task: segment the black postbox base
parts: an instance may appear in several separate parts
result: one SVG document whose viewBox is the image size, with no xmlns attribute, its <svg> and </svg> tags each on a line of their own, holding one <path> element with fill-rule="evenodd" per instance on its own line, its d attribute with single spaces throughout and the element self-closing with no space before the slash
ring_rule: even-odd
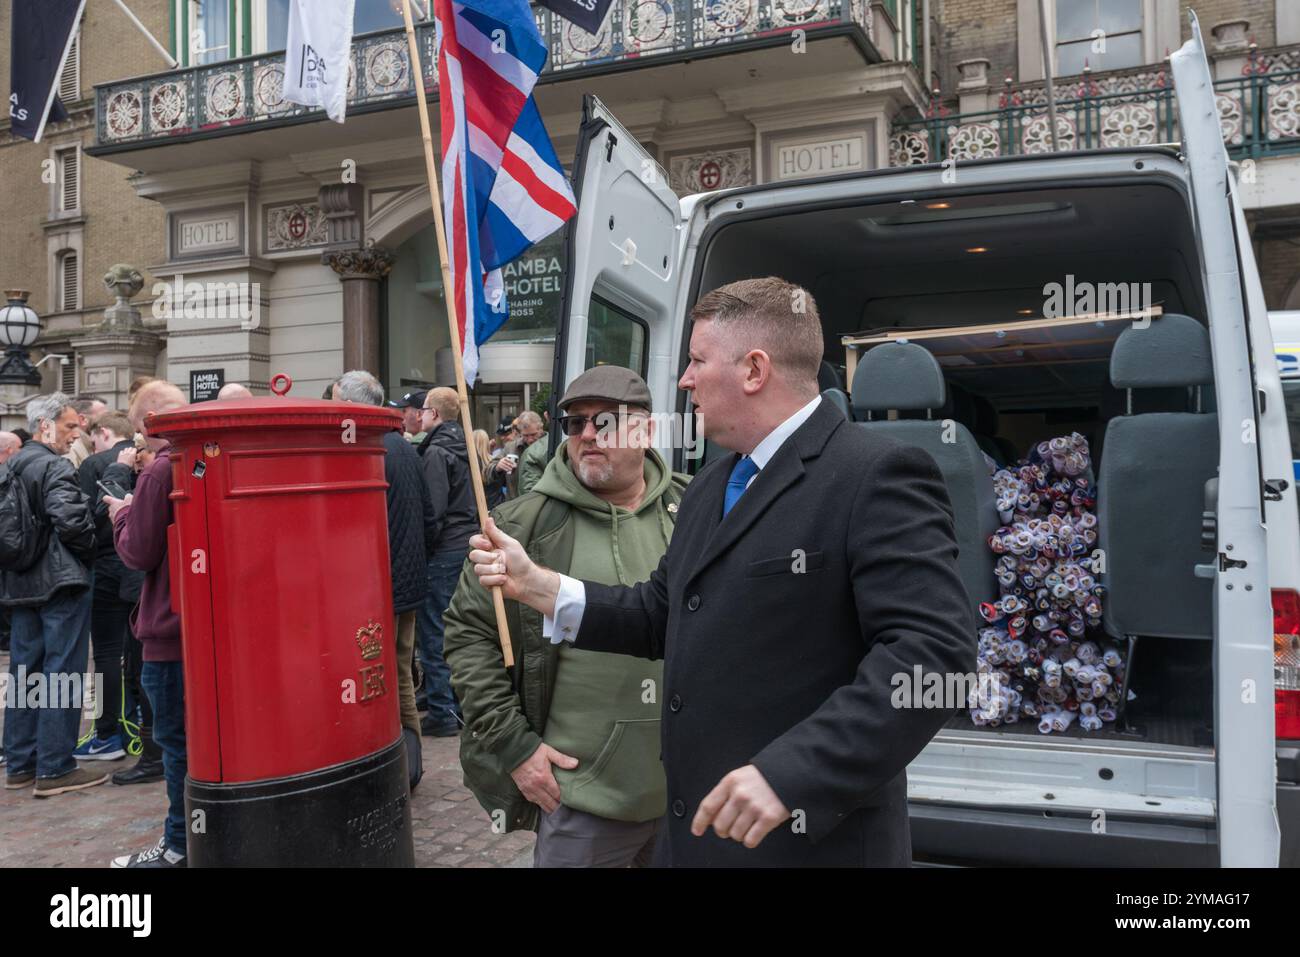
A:
<svg viewBox="0 0 1300 957">
<path fill-rule="evenodd" d="M 401 737 L 393 745 L 364 758 L 302 775 L 249 783 L 217 784 L 186 779 L 187 849 L 189 867 L 330 867 L 412 867 L 414 862 L 406 749 Z"/>
</svg>

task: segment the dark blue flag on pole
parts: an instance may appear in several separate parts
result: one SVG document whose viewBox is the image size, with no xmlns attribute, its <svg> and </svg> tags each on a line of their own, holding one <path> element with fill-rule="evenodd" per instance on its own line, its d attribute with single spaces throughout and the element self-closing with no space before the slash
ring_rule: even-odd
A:
<svg viewBox="0 0 1300 957">
<path fill-rule="evenodd" d="M 604 20 L 613 0 L 538 0 L 539 3 L 578 26 L 589 34 L 596 34 Z"/>
<path fill-rule="evenodd" d="M 58 122 L 68 119 L 67 114 L 57 97 L 57 79 L 70 49 L 86 0 L 12 0 L 11 17 L 11 76 L 9 112 L 12 133 L 39 142 L 48 118 Z"/>
</svg>

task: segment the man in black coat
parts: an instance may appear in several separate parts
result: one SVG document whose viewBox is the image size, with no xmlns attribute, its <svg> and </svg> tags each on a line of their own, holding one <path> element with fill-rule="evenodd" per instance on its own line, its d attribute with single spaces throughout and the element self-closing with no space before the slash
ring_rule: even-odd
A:
<svg viewBox="0 0 1300 957">
<path fill-rule="evenodd" d="M 115 760 L 124 756 L 131 737 L 121 721 L 124 714 L 133 720 L 137 697 L 133 692 L 123 696 L 123 658 L 129 640 L 129 616 L 139 594 L 143 573 L 125 567 L 115 550 L 112 527 L 100 482 L 121 499 L 134 488 L 134 471 L 118 457 L 126 450 L 134 450 L 134 428 L 125 414 L 106 413 L 91 422 L 87 433 L 94 452 L 77 467 L 78 482 L 91 507 L 96 529 L 91 618 L 92 650 L 97 671 L 103 675 L 102 689 L 104 696 L 94 735 L 77 749 L 76 756 L 83 760 Z"/>
<path fill-rule="evenodd" d="M 895 676 L 967 674 L 975 668 L 975 625 L 959 572 L 951 511 L 942 477 L 929 454 L 854 426 L 818 395 L 817 376 L 824 345 L 812 296 L 781 279 L 767 278 L 730 284 L 704 296 L 694 309 L 690 362 L 678 385 L 690 392 L 705 435 L 733 453 L 708 464 L 686 490 L 669 552 L 649 580 L 629 589 L 579 582 L 535 565 L 513 539 L 488 526 L 492 540 L 475 535 L 469 557 L 482 582 L 543 612 L 554 637 L 582 648 L 664 659 L 662 750 L 670 805 L 655 861 L 676 866 L 906 866 L 911 856 L 905 768 L 958 707 L 898 709 L 890 701 Z"/>
<path fill-rule="evenodd" d="M 453 597 L 468 550 L 469 537 L 479 530 L 464 432 L 456 419 L 459 412 L 459 396 L 453 388 L 438 387 L 426 392 L 419 425 L 425 437 L 418 447 L 422 469 L 435 517 L 427 559 L 428 594 L 420 609 L 417 624 L 417 642 L 423 672 L 427 712 L 421 724 L 422 733 L 435 737 L 457 736 L 464 721 L 451 686 L 451 674 L 443 652 L 444 629 L 443 617 Z"/>
<path fill-rule="evenodd" d="M 389 546 L 394 619 L 393 629 L 397 659 L 400 718 L 406 740 L 411 787 L 415 787 L 421 776 L 420 728 L 413 677 L 416 618 L 428 592 L 426 573 L 427 550 L 432 541 L 429 531 L 435 521 L 431 502 L 415 449 L 399 429 L 384 434 Z M 345 373 L 333 386 L 333 397 L 338 400 L 382 406 L 384 402 L 383 386 L 373 375 L 363 370 L 353 370 Z"/>
<path fill-rule="evenodd" d="M 81 769 L 72 755 L 77 743 L 89 643 L 91 563 L 95 548 L 95 528 L 90 506 L 78 485 L 72 464 L 63 456 L 80 435 L 79 416 L 70 399 L 61 392 L 34 398 L 26 408 L 33 439 L 7 462 L 26 490 L 35 516 L 47 528 L 44 551 L 33 565 L 21 571 L 0 571 L 0 595 L 12 611 L 10 678 L 18 695 L 29 695 L 43 682 L 46 693 L 6 713 L 4 728 L 7 789 L 18 789 L 33 785 L 36 797 L 47 797 L 104 783 L 107 773 Z"/>
</svg>

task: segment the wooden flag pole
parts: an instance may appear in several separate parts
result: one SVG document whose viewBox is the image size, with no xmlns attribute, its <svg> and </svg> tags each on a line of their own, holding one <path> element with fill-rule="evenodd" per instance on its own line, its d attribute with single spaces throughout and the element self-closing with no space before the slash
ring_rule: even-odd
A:
<svg viewBox="0 0 1300 957">
<path fill-rule="evenodd" d="M 447 253 L 447 247 L 422 68 L 410 8 L 410 0 L 402 4 L 413 81 L 417 96 L 419 117 L 447 312 L 461 419 L 466 441 L 469 467 L 481 529 L 485 527 L 489 516 L 482 476 L 473 442 L 473 431 L 464 370 L 454 291 Z M 514 661 L 501 586 L 494 586 L 491 591 L 504 663 L 507 668 L 513 667 Z"/>
</svg>

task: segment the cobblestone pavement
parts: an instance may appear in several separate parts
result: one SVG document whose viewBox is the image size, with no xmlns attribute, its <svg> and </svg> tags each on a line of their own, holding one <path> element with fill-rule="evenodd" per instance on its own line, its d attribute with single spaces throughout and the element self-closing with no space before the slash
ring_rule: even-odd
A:
<svg viewBox="0 0 1300 957">
<path fill-rule="evenodd" d="M 113 857 L 151 847 L 160 835 L 166 808 L 165 788 L 161 781 L 123 787 L 110 783 L 42 800 L 33 799 L 32 789 L 0 790 L 0 867 L 106 867 Z M 416 862 L 419 867 L 531 867 L 533 833 L 492 834 L 489 818 L 462 783 L 455 738 L 422 738 L 424 775 L 412 798 L 412 820 Z M 111 772 L 130 766 L 134 757 L 113 761 L 85 763 Z M 8 657 L 0 653 L 0 672 L 7 669 Z M 3 699 L 0 695 L 0 728 L 4 720 Z"/>
</svg>

